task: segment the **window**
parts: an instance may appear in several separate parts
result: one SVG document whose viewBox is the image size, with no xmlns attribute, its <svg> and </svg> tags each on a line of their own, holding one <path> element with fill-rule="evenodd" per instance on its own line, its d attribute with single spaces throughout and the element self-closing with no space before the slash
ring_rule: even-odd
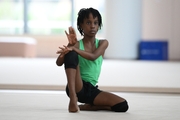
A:
<svg viewBox="0 0 180 120">
<path fill-rule="evenodd" d="M 0 34 L 25 34 L 23 33 L 32 34 L 42 35 L 53 34 L 64 34 L 64 30 L 67 29 L 68 26 L 72 26 L 76 28 L 76 23 L 77 15 L 78 11 L 82 8 L 86 8 L 93 7 L 99 10 L 103 18 L 104 16 L 104 1 L 106 0 L 98 0 L 94 1 L 90 0 L 0 0 Z"/>
<path fill-rule="evenodd" d="M 27 22 L 28 28 L 28 32 L 31 34 L 58 34 L 63 33 L 64 35 L 64 29 L 71 25 L 71 21 L 70 23 L 71 17 L 71 1 L 69 0 L 30 0 L 28 3 L 28 24 Z"/>
<path fill-rule="evenodd" d="M 23 32 L 23 27 L 24 23 L 23 22 L 23 1 L 21 0 L 1 0 L 0 3 L 0 34 L 22 34 Z"/>
</svg>

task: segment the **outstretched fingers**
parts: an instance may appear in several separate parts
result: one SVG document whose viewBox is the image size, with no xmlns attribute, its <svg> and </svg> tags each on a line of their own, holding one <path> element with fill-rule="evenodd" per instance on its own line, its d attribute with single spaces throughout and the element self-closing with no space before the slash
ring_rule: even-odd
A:
<svg viewBox="0 0 180 120">
<path fill-rule="evenodd" d="M 60 50 L 57 51 L 56 54 L 61 54 L 61 57 L 68 53 L 70 51 L 72 51 L 72 49 L 67 47 L 68 46 L 63 45 L 63 47 L 59 47 Z"/>
<path fill-rule="evenodd" d="M 76 33 L 73 27 L 69 27 L 69 33 L 75 35 L 76 37 Z"/>
<path fill-rule="evenodd" d="M 66 30 L 65 33 L 68 39 L 70 45 L 75 45 L 77 41 L 76 33 L 74 29 L 71 27 L 69 27 L 69 32 L 68 34 Z"/>
</svg>

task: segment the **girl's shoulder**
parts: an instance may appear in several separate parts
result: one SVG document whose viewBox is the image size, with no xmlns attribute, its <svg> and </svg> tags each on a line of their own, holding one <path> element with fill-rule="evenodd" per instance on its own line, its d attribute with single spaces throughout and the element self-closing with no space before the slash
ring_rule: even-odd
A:
<svg viewBox="0 0 180 120">
<path fill-rule="evenodd" d="M 100 39 L 95 39 L 98 40 L 102 42 L 103 41 L 107 41 L 107 39 L 102 38 Z"/>
<path fill-rule="evenodd" d="M 108 40 L 106 39 L 97 39 L 99 40 L 99 44 L 106 43 L 108 44 Z"/>
<path fill-rule="evenodd" d="M 74 46 L 77 48 L 79 48 L 80 40 L 78 40 Z"/>
</svg>

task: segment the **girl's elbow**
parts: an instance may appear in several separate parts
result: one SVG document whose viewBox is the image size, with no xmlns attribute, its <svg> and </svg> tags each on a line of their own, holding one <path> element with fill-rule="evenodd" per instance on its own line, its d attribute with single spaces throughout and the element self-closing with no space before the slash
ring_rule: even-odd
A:
<svg viewBox="0 0 180 120">
<path fill-rule="evenodd" d="M 62 66 L 62 64 L 57 61 L 56 62 L 57 67 L 58 66 Z"/>
<path fill-rule="evenodd" d="M 98 58 L 94 56 L 91 56 L 90 59 L 92 61 L 96 60 Z"/>
<path fill-rule="evenodd" d="M 57 61 L 56 64 L 57 66 L 61 66 L 60 65 Z"/>
</svg>

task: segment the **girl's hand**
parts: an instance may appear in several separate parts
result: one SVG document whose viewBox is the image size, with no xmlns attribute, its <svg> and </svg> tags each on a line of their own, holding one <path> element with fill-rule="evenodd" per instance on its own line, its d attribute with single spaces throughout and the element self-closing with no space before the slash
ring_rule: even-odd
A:
<svg viewBox="0 0 180 120">
<path fill-rule="evenodd" d="M 69 46 L 74 46 L 76 44 L 77 40 L 76 34 L 74 29 L 71 27 L 69 27 L 69 35 L 66 30 L 65 32 L 69 42 Z"/>
<path fill-rule="evenodd" d="M 59 56 L 62 57 L 70 51 L 72 51 L 72 47 L 68 47 L 64 45 L 62 46 L 64 47 L 59 47 L 60 51 L 59 49 L 56 53 L 61 55 Z"/>
</svg>

